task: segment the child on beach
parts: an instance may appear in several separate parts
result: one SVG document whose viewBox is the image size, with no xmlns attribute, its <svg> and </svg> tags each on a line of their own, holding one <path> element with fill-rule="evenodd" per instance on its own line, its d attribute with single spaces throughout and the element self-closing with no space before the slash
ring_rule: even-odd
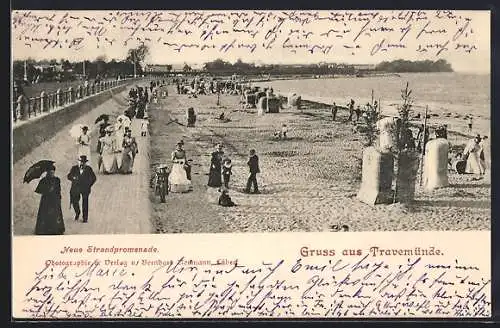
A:
<svg viewBox="0 0 500 328">
<path fill-rule="evenodd" d="M 227 189 L 223 188 L 221 192 L 221 194 L 219 198 L 218 203 L 220 206 L 229 207 L 236 206 L 236 205 L 232 200 L 228 194 L 228 193 Z"/>
<path fill-rule="evenodd" d="M 356 108 L 355 112 L 356 116 L 356 121 L 359 121 L 359 119 L 361 116 L 361 107 L 358 105 Z"/>
<path fill-rule="evenodd" d="M 222 170 L 223 183 L 225 188 L 229 189 L 229 185 L 230 177 L 232 174 L 232 168 L 231 159 L 227 158 L 226 158 L 223 163 Z"/>
<path fill-rule="evenodd" d="M 287 136 L 288 128 L 286 124 L 284 124 L 282 125 L 282 129 L 281 131 L 283 139 L 287 139 Z"/>
</svg>

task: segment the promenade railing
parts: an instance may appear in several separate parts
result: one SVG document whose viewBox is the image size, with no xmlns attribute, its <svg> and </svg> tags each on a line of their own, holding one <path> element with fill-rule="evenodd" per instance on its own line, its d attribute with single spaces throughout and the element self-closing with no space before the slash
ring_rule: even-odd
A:
<svg viewBox="0 0 500 328">
<path fill-rule="evenodd" d="M 71 86 L 67 89 L 57 89 L 57 91 L 49 93 L 41 90 L 40 96 L 29 98 L 23 95 L 16 96 L 12 102 L 12 108 L 13 122 L 18 123 L 46 113 L 58 110 L 64 107 L 92 96 L 96 94 L 119 86 L 128 83 L 132 80 L 138 80 L 139 78 L 128 77 L 130 78 L 106 80 L 98 82 L 84 83 L 75 87 Z"/>
</svg>

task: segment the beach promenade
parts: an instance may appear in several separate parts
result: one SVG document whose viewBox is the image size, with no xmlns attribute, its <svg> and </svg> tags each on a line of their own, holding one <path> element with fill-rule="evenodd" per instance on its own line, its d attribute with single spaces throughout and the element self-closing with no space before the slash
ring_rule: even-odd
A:
<svg viewBox="0 0 500 328">
<path fill-rule="evenodd" d="M 76 123 L 88 124 L 92 130 L 92 148 L 95 152 L 97 127 L 92 124 L 100 114 L 120 115 L 126 107 L 126 91 L 117 95 L 65 127 L 53 127 L 60 130 L 55 136 L 32 151 L 13 165 L 13 205 L 14 231 L 16 235 L 32 235 L 34 230 L 40 196 L 34 192 L 38 181 L 23 185 L 22 178 L 27 168 L 40 159 L 56 160 L 56 175 L 61 178 L 63 211 L 67 234 L 209 233 L 236 232 L 336 231 L 336 226 L 347 225 L 350 231 L 445 230 L 489 230 L 491 220 L 491 182 L 488 176 L 481 179 L 468 175 L 449 174 L 450 186 L 427 194 L 418 185 L 413 205 L 400 204 L 369 206 L 356 199 L 361 179 L 362 135 L 354 132 L 352 124 L 343 122 L 347 113 L 339 112 L 337 121 L 332 121 L 329 109 L 305 106 L 302 110 L 282 109 L 280 113 L 259 116 L 256 109 L 245 109 L 239 102 L 239 96 L 221 95 L 219 105 L 216 95 L 200 95 L 196 97 L 176 94 L 175 86 L 168 86 L 169 96 L 149 105 L 150 129 L 151 135 L 140 137 L 140 121 L 133 121 L 132 130 L 138 141 L 139 150 L 132 175 L 98 175 L 90 197 L 89 223 L 74 222 L 74 213 L 69 207 L 69 194 L 70 182 L 65 178 L 71 166 L 76 164 L 76 145 L 69 135 L 69 129 Z M 152 168 L 161 163 L 171 166 L 170 156 L 179 140 L 184 141 L 188 159 L 192 160 L 192 175 L 193 191 L 185 194 L 169 193 L 165 203 L 160 203 L 159 198 L 149 186 Z M 216 205 L 219 194 L 216 189 L 207 187 L 210 155 L 217 143 L 223 143 L 225 153 L 232 159 L 233 169 L 230 186 L 230 196 L 238 206 L 227 208 Z M 248 174 L 248 150 L 255 148 L 260 159 L 261 172 L 258 176 L 260 195 L 243 194 Z M 186 110 L 193 106 L 197 116 L 196 127 L 186 128 Z M 279 140 L 273 135 L 286 123 L 289 128 L 288 140 Z M 93 152 L 91 166 L 97 171 L 97 154 Z M 217 119 L 223 112 L 228 121 Z"/>
<path fill-rule="evenodd" d="M 40 145 L 14 164 L 12 173 L 13 195 L 13 227 L 15 235 L 31 235 L 34 231 L 39 203 L 40 195 L 34 192 L 39 180 L 35 180 L 28 184 L 22 184 L 24 174 L 28 167 L 39 160 L 46 159 L 55 160 L 56 174 L 61 180 L 62 198 L 62 207 L 66 230 L 66 234 L 126 234 L 150 233 L 152 229 L 150 222 L 150 206 L 148 198 L 149 160 L 149 142 L 148 137 L 140 137 L 140 121 L 132 120 L 132 134 L 137 138 L 139 151 L 135 160 L 134 171 L 131 175 L 104 175 L 97 173 L 97 159 L 96 146 L 98 135 L 98 126 L 93 123 L 100 114 L 108 114 L 112 117 L 122 114 L 127 105 L 126 97 L 129 87 L 123 92 L 115 95 L 109 100 L 100 105 L 67 126 L 54 128 L 60 130 L 54 137 Z M 89 223 L 74 220 L 74 211 L 70 209 L 69 196 L 70 182 L 66 177 L 72 165 L 77 164 L 77 149 L 74 141 L 68 133 L 72 125 L 79 123 L 89 125 L 92 140 L 91 145 L 92 152 L 91 165 L 97 176 L 97 181 L 89 198 Z"/>
</svg>

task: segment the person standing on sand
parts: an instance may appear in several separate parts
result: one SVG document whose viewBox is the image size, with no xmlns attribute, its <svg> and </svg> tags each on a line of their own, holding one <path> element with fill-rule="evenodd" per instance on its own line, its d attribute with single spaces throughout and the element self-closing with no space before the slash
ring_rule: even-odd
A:
<svg viewBox="0 0 500 328">
<path fill-rule="evenodd" d="M 335 121 L 338 109 L 338 108 L 335 102 L 334 102 L 331 110 L 332 116 L 332 120 Z"/>
<path fill-rule="evenodd" d="M 361 118 L 362 111 L 360 106 L 358 105 L 356 108 L 355 112 L 356 116 L 356 121 L 359 121 L 360 116 Z"/>
<path fill-rule="evenodd" d="M 213 187 L 220 188 L 222 185 L 222 162 L 224 153 L 222 144 L 218 144 L 216 150 L 212 153 L 208 184 L 209 187 Z"/>
<path fill-rule="evenodd" d="M 349 113 L 348 121 L 351 121 L 353 117 L 354 112 L 354 108 L 355 102 L 353 99 L 351 99 L 349 105 L 348 103 Z"/>
<path fill-rule="evenodd" d="M 256 153 L 255 149 L 251 149 L 249 153 L 249 159 L 247 163 L 249 167 L 250 174 L 247 183 L 245 191 L 245 193 L 250 193 L 252 185 L 253 185 L 254 190 L 253 194 L 260 194 L 260 192 L 258 188 L 258 185 L 256 175 L 261 172 L 260 171 L 259 164 L 259 159 Z"/>
<path fill-rule="evenodd" d="M 473 120 L 471 115 L 470 117 L 469 115 L 468 128 L 469 133 L 472 133 Z"/>
<path fill-rule="evenodd" d="M 223 162 L 222 168 L 222 172 L 223 182 L 225 188 L 229 189 L 229 184 L 230 178 L 232 174 L 232 168 L 231 159 L 227 158 L 225 158 Z"/>
<path fill-rule="evenodd" d="M 481 138 L 478 134 L 474 139 L 471 139 L 464 149 L 463 158 L 467 160 L 465 172 L 469 174 L 475 174 L 484 175 L 484 166 L 483 168 L 480 158 L 481 148 L 480 146 Z"/>
<path fill-rule="evenodd" d="M 490 147 L 487 136 L 483 136 L 481 141 L 479 144 L 481 150 L 480 151 L 480 163 L 484 171 L 483 171 L 485 174 L 486 170 L 490 169 L 490 157 L 489 159 L 490 153 Z"/>
<path fill-rule="evenodd" d="M 171 154 L 171 160 L 174 162 L 178 160 L 183 160 L 184 162 L 183 168 L 185 171 L 187 180 L 191 181 L 191 167 L 189 163 L 188 163 L 186 151 L 182 148 L 184 144 L 183 139 L 176 144 L 176 148 Z"/>
</svg>

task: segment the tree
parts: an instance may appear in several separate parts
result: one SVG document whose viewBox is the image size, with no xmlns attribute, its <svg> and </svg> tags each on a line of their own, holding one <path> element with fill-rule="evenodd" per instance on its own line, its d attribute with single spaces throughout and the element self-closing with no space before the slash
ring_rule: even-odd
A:
<svg viewBox="0 0 500 328">
<path fill-rule="evenodd" d="M 136 64 L 140 72 L 142 72 L 143 64 L 148 56 L 149 56 L 149 47 L 143 44 L 142 43 L 139 47 L 130 49 L 128 51 L 126 60 L 132 63 Z"/>
<path fill-rule="evenodd" d="M 102 55 L 97 57 L 94 63 L 96 66 L 96 74 L 103 75 L 106 73 L 108 66 L 106 62 L 106 56 L 104 55 Z"/>
<path fill-rule="evenodd" d="M 436 61 L 427 60 L 419 61 L 410 61 L 400 59 L 389 62 L 385 61 L 377 65 L 376 68 L 377 71 L 392 72 L 454 72 L 451 66 L 445 59 L 440 59 Z"/>
<path fill-rule="evenodd" d="M 185 72 L 189 72 L 193 70 L 192 69 L 189 65 L 185 64 L 183 68 L 184 73 Z"/>
</svg>

